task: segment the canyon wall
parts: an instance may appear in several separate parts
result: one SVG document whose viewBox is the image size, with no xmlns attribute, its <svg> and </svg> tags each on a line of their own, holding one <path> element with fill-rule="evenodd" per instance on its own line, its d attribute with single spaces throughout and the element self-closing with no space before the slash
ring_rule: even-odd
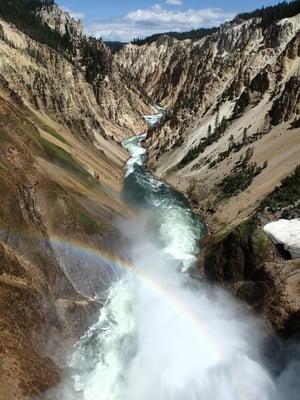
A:
<svg viewBox="0 0 300 400">
<path fill-rule="evenodd" d="M 119 143 L 124 139 L 145 130 L 142 116 L 151 110 L 146 99 L 112 58 L 110 50 L 100 41 L 83 36 L 81 25 L 55 6 L 41 8 L 36 15 L 50 27 L 34 34 L 42 36 L 40 41 L 23 29 L 0 17 L 0 280 L 1 331 L 0 336 L 0 398 L 7 400 L 27 399 L 39 395 L 59 383 L 68 351 L 96 317 L 101 305 L 101 296 L 114 277 L 109 264 L 109 254 L 120 255 L 120 244 L 123 240 L 116 227 L 116 218 L 127 218 L 132 214 L 123 203 L 121 191 L 124 165 L 128 156 Z M 58 42 L 66 47 L 56 48 Z"/>
<path fill-rule="evenodd" d="M 114 277 L 109 264 L 110 253 L 119 256 L 124 239 L 116 229 L 117 219 L 132 216 L 122 200 L 123 168 L 128 155 L 120 145 L 121 140 L 146 130 L 142 115 L 150 113 L 150 102 L 159 103 L 167 108 L 163 124 L 150 130 L 146 144 L 149 154 L 149 167 L 189 198 L 195 210 L 203 215 L 212 234 L 203 240 L 198 270 L 208 279 L 227 287 L 268 319 L 278 331 L 292 334 L 297 331 L 299 310 L 299 261 L 285 261 L 262 232 L 262 225 L 281 216 L 299 217 L 299 197 L 295 191 L 298 186 L 299 170 L 283 184 L 283 190 L 275 188 L 287 177 L 293 174 L 299 161 L 300 140 L 299 105 L 300 53 L 299 14 L 264 27 L 259 19 L 236 19 L 223 25 L 220 30 L 199 40 L 177 40 L 164 35 L 152 44 L 140 46 L 129 44 L 114 56 L 102 41 L 86 37 L 80 24 L 55 5 L 38 7 L 35 13 L 25 15 L 33 23 L 30 27 L 21 19 L 14 22 L 0 13 L 0 300 L 1 315 L 0 352 L 0 398 L 18 400 L 37 396 L 59 383 L 66 353 L 95 317 L 101 305 L 101 295 Z"/>
<path fill-rule="evenodd" d="M 295 170 L 299 163 L 300 145 L 300 90 L 300 14 L 266 24 L 259 18 L 237 18 L 222 25 L 218 31 L 199 40 L 180 40 L 162 35 L 157 41 L 140 46 L 129 44 L 117 54 L 116 59 L 127 71 L 131 71 L 139 86 L 156 102 L 167 108 L 165 119 L 162 125 L 150 131 L 146 143 L 149 154 L 149 168 L 180 191 L 185 192 L 195 210 L 205 218 L 211 235 L 201 243 L 202 251 L 199 258 L 199 269 L 206 278 L 229 288 L 233 293 L 247 302 L 271 322 L 278 332 L 295 333 L 299 326 L 299 261 L 286 261 L 280 252 L 276 250 L 262 230 L 264 224 L 278 218 L 299 218 L 299 169 Z M 284 184 L 278 196 L 276 189 L 286 177 L 293 176 Z"/>
<path fill-rule="evenodd" d="M 273 188 L 286 176 L 293 172 L 298 162 L 299 146 L 297 121 L 299 117 L 299 38 L 300 17 L 297 15 L 291 18 L 283 19 L 263 30 L 257 19 L 242 21 L 237 20 L 224 24 L 219 31 L 198 41 L 169 39 L 165 36 L 156 42 L 142 46 L 129 44 L 116 56 L 120 64 L 132 71 L 142 88 L 155 100 L 168 108 L 164 124 L 148 138 L 147 143 L 150 158 L 149 165 L 158 175 L 164 177 L 181 191 L 191 192 L 204 211 L 214 209 L 214 215 L 207 214 L 212 230 L 217 230 L 222 226 L 242 221 Z M 247 154 L 249 159 L 245 164 L 255 163 L 260 166 L 267 165 L 246 187 L 237 187 L 234 193 L 224 193 L 222 182 L 225 175 L 234 175 L 239 160 Z"/>
</svg>

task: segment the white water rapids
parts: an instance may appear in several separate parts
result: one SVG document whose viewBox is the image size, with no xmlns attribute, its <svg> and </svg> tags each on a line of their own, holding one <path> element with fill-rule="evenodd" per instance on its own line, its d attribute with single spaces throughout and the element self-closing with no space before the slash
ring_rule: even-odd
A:
<svg viewBox="0 0 300 400">
<path fill-rule="evenodd" d="M 184 272 L 191 268 L 196 259 L 199 239 L 203 233 L 203 226 L 196 216 L 191 212 L 183 198 L 166 185 L 153 177 L 144 167 L 145 151 L 141 145 L 144 135 L 125 141 L 124 146 L 131 154 L 126 171 L 124 195 L 128 202 L 138 208 L 141 216 L 136 222 L 122 223 L 120 227 L 130 239 L 132 246 L 128 249 L 133 266 L 131 271 L 124 271 L 122 278 L 112 285 L 98 321 L 79 342 L 70 362 L 70 366 L 74 371 L 72 379 L 74 391 L 71 396 L 65 387 L 61 399 L 104 400 L 271 400 L 279 398 L 275 386 L 260 357 L 259 350 L 263 335 L 257 322 L 245 313 L 244 308 L 222 291 L 194 281 Z"/>
</svg>

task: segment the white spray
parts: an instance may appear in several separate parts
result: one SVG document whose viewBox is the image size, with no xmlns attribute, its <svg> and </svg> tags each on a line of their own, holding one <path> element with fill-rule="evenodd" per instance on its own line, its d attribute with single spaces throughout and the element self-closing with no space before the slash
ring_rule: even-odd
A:
<svg viewBox="0 0 300 400">
<path fill-rule="evenodd" d="M 112 286 L 99 320 L 80 341 L 70 363 L 75 372 L 73 377 L 74 389 L 79 399 L 90 400 L 267 400 L 275 398 L 275 385 L 261 362 L 258 349 L 261 338 L 259 326 L 249 315 L 245 315 L 245 309 L 220 290 L 211 289 L 192 281 L 184 272 L 192 266 L 197 252 L 197 245 L 201 232 L 201 223 L 195 218 L 182 199 L 163 183 L 154 179 L 143 167 L 145 152 L 140 148 L 141 137 L 128 140 L 124 146 L 134 155 L 128 162 L 126 179 L 129 190 L 134 189 L 137 194 L 136 202 L 140 204 L 144 217 L 130 223 L 121 223 L 120 229 L 130 236 L 132 246 L 129 250 L 133 266 L 132 272 L 128 272 Z"/>
</svg>

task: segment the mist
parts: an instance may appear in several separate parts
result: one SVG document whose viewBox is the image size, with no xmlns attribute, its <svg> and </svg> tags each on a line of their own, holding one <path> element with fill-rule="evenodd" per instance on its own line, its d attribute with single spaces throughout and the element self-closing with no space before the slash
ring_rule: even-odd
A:
<svg viewBox="0 0 300 400">
<path fill-rule="evenodd" d="M 124 198 L 139 211 L 136 219 L 131 221 L 118 220 L 119 231 L 128 238 L 127 247 L 121 250 L 130 261 L 130 269 L 121 265 L 114 275 L 119 278 L 112 282 L 105 294 L 106 299 L 98 320 L 78 342 L 68 362 L 70 373 L 59 390 L 48 394 L 48 399 L 73 400 L 238 400 L 296 400 L 300 389 L 296 379 L 299 372 L 299 347 L 297 343 L 284 344 L 280 339 L 275 340 L 271 354 L 267 357 L 264 350 L 273 332 L 266 332 L 264 325 L 250 310 L 223 290 L 190 277 L 190 271 L 195 266 L 199 240 L 204 233 L 204 227 L 198 217 L 192 213 L 184 199 L 170 188 L 147 172 L 143 165 L 144 152 L 139 150 L 143 136 L 127 140 L 124 146 L 132 153 L 124 183 Z M 103 262 L 99 259 L 99 269 L 103 268 Z M 97 264 L 94 259 L 93 268 L 97 268 Z"/>
<path fill-rule="evenodd" d="M 182 273 L 182 262 L 171 257 L 164 250 L 147 226 L 148 215 L 134 222 L 120 223 L 120 229 L 129 234 L 131 246 L 128 250 L 133 267 L 132 271 L 125 274 L 109 288 L 107 300 L 98 321 L 80 341 L 70 359 L 69 365 L 72 369 L 72 376 L 61 390 L 58 398 L 65 400 L 77 398 L 84 400 L 108 399 L 119 400 L 135 399 L 148 400 L 192 400 L 201 398 L 208 399 L 274 399 L 276 392 L 275 384 L 263 364 L 259 350 L 265 337 L 262 327 L 242 306 L 220 289 L 207 287 L 204 283 L 192 281 L 187 273 Z"/>
<path fill-rule="evenodd" d="M 259 352 L 264 336 L 263 330 L 257 321 L 246 312 L 245 308 L 220 289 L 207 288 L 204 284 L 192 282 L 187 274 L 181 273 L 181 262 L 168 257 L 162 249 L 157 247 L 145 232 L 143 236 L 131 224 L 129 230 L 136 245 L 131 250 L 132 261 L 138 277 L 135 281 L 134 320 L 136 334 L 134 355 L 123 368 L 119 386 L 113 399 L 143 399 L 172 400 L 183 399 L 190 400 L 202 398 L 211 399 L 265 399 L 274 398 L 275 387 L 270 376 L 262 364 Z M 87 392 L 93 394 L 86 399 L 97 399 L 97 392 L 88 388 Z"/>
</svg>

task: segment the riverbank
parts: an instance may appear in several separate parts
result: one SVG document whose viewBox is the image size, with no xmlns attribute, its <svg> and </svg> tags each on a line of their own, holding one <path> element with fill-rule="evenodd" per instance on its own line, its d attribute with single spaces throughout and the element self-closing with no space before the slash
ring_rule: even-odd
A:
<svg viewBox="0 0 300 400">
<path fill-rule="evenodd" d="M 275 246 L 263 229 L 266 224 L 279 218 L 281 209 L 277 209 L 276 214 L 268 209 L 260 208 L 243 221 L 216 231 L 212 218 L 212 210 L 203 210 L 195 201 L 193 197 L 187 194 L 193 212 L 198 213 L 206 223 L 209 234 L 201 239 L 197 270 L 201 277 L 228 290 L 236 297 L 251 307 L 255 313 L 265 321 L 267 329 L 271 326 L 281 337 L 290 338 L 298 334 L 300 326 L 300 260 L 289 261 L 285 253 Z M 268 205 L 268 197 L 263 201 Z"/>
<path fill-rule="evenodd" d="M 226 224 L 218 222 L 218 211 L 221 204 L 213 204 L 205 199 L 200 200 L 193 185 L 182 192 L 193 212 L 200 216 L 206 228 L 206 235 L 200 240 L 197 268 L 193 270 L 192 275 L 197 278 L 204 279 L 223 287 L 250 307 L 259 316 L 265 321 L 266 327 L 270 329 L 270 324 L 277 333 L 285 337 L 290 337 L 299 331 L 299 312 L 300 308 L 299 297 L 300 280 L 295 272 L 300 270 L 300 261 L 287 262 L 283 255 L 273 244 L 263 230 L 264 225 L 279 217 L 280 208 L 275 214 L 266 209 L 256 207 L 249 210 L 248 215 L 244 213 L 244 219 L 238 218 L 234 221 L 230 221 Z M 169 186 L 176 190 L 182 191 L 176 182 L 165 177 L 164 178 Z M 268 198 L 272 198 L 272 193 L 264 199 L 264 204 L 268 204 Z M 150 171 L 155 175 L 157 175 L 156 171 Z M 151 164 L 147 166 L 151 170 Z"/>
</svg>

